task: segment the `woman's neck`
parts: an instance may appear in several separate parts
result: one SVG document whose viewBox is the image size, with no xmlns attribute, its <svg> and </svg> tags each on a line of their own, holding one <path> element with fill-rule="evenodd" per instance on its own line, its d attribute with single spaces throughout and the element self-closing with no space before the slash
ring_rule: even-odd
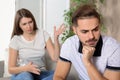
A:
<svg viewBox="0 0 120 80">
<path fill-rule="evenodd" d="M 24 32 L 23 36 L 27 41 L 31 41 L 34 40 L 36 33 L 36 31 L 32 32 L 34 33 L 26 34 Z"/>
</svg>

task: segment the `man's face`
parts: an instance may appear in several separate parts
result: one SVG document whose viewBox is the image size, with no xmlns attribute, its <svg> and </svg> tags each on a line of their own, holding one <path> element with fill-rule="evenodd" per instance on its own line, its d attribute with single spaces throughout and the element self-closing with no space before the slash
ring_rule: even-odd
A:
<svg viewBox="0 0 120 80">
<path fill-rule="evenodd" d="M 94 17 L 90 18 L 80 19 L 77 21 L 78 25 L 77 27 L 73 27 L 73 29 L 76 35 L 78 35 L 78 37 L 79 37 L 81 42 L 83 43 L 81 44 L 88 46 L 95 47 L 99 39 L 100 35 L 100 24 L 97 18 Z"/>
</svg>

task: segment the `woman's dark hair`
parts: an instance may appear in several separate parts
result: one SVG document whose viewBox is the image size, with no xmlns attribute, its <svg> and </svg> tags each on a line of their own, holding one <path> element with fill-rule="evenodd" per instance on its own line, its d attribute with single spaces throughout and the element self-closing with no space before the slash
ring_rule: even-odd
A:
<svg viewBox="0 0 120 80">
<path fill-rule="evenodd" d="M 20 9 L 16 12 L 16 13 L 15 17 L 14 22 L 13 30 L 11 38 L 15 35 L 19 35 L 23 34 L 23 32 L 20 27 L 19 22 L 20 24 L 20 21 L 23 17 L 30 18 L 33 20 L 34 28 L 32 29 L 37 30 L 38 29 L 37 26 L 35 19 L 32 13 L 28 10 L 24 8 Z"/>
</svg>

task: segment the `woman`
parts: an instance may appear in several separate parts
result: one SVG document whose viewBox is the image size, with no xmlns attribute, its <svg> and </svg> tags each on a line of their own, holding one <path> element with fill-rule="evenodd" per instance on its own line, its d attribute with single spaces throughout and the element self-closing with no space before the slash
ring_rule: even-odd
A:
<svg viewBox="0 0 120 80">
<path fill-rule="evenodd" d="M 45 61 L 44 54 L 45 56 L 45 50 L 46 48 L 49 54 L 49 55 L 53 61 L 57 61 L 57 60 L 59 56 L 59 45 L 58 38 L 60 34 L 65 30 L 64 25 L 61 25 L 61 26 L 57 31 L 55 27 L 54 28 L 54 46 L 51 39 L 47 32 L 41 29 L 38 29 L 36 23 L 35 19 L 33 15 L 29 10 L 23 8 L 19 10 L 18 10 L 15 17 L 14 24 L 14 28 L 12 33 L 11 40 L 9 46 L 9 73 L 13 74 L 11 78 L 11 80 L 52 80 L 52 77 L 54 72 L 52 71 L 48 71 L 46 70 Z"/>
</svg>

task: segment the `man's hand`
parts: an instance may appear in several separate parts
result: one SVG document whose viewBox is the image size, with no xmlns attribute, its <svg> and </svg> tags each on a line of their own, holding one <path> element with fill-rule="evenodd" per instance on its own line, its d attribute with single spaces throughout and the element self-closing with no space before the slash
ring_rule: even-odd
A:
<svg viewBox="0 0 120 80">
<path fill-rule="evenodd" d="M 83 61 L 90 61 L 90 60 L 94 53 L 95 49 L 94 47 L 87 46 L 83 46 L 82 52 L 83 54 Z"/>
</svg>

